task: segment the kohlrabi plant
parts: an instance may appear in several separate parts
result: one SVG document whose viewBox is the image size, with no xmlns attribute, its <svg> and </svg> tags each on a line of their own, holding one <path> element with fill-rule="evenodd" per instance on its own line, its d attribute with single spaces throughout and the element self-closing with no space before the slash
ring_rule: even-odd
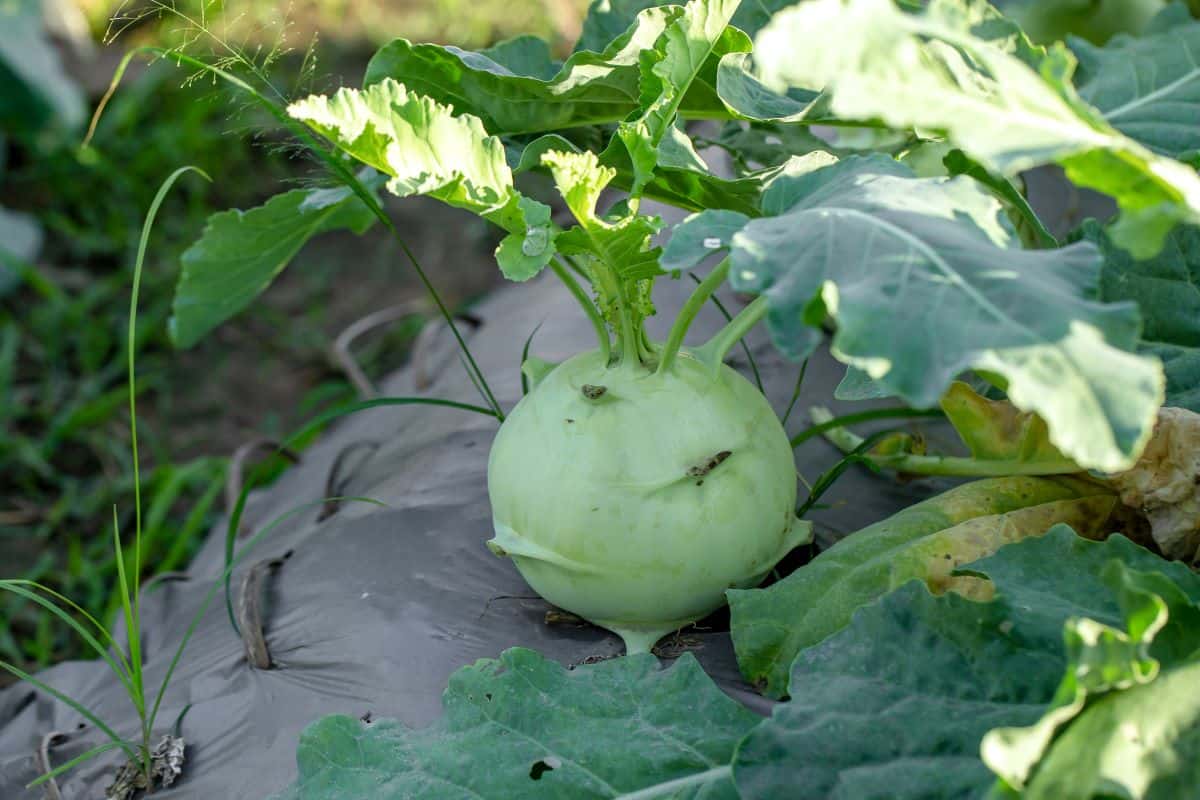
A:
<svg viewBox="0 0 1200 800">
<path fill-rule="evenodd" d="M 478 215 L 502 231 L 495 262 L 508 279 L 527 282 L 547 268 L 580 305 L 596 345 L 557 364 L 525 359 L 526 397 L 497 398 L 460 336 L 464 363 L 487 408 L 454 404 L 501 421 L 487 466 L 497 553 L 507 554 L 544 598 L 622 635 L 632 656 L 570 671 L 527 650 L 466 666 L 450 680 L 445 721 L 420 731 L 337 716 L 318 722 L 301 744 L 296 797 L 326 799 L 393 786 L 417 797 L 469 796 L 709 797 L 852 796 L 1181 796 L 1196 785 L 1200 593 L 1195 572 L 1161 556 L 1200 561 L 1200 322 L 1200 126 L 1200 26 L 1180 2 L 1125 27 L 1143 34 L 1034 45 L 1014 22 L 981 0 L 690 1 L 685 5 L 597 0 L 572 55 L 558 62 L 544 42 L 523 36 L 477 53 L 396 38 L 373 56 L 361 87 L 277 103 L 268 84 L 178 52 L 160 54 L 242 88 L 312 152 L 338 185 L 288 190 L 254 209 L 217 214 L 185 256 L 170 332 L 185 347 L 249 303 L 314 234 L 380 223 L 397 233 L 376 194 L 425 195 Z M 804 516 L 839 473 L 864 462 L 881 473 L 978 478 L 854 532 L 766 589 L 757 582 L 810 532 Z M 723 363 L 731 348 L 761 321 L 779 351 L 802 365 L 824 339 L 846 369 L 836 400 L 889 400 L 891 405 L 837 417 L 813 408 L 813 426 L 789 439 L 760 390 Z M 665 672 L 641 649 L 729 600 L 731 642 L 746 682 L 781 703 L 761 721 L 720 694 L 688 654 Z M 1024 179 L 1033 167 L 1059 166 L 1069 189 L 1090 188 L 1113 200 L 1102 220 L 1042 219 Z M 936 452 L 911 432 L 852 435 L 852 423 L 938 414 L 962 437 L 958 452 Z M 848 453 L 797 504 L 793 449 L 822 433 Z M 706 344 L 683 344 L 695 314 L 723 285 L 754 297 Z M 660 342 L 646 334 L 656 281 L 688 271 L 697 284 Z M 550 176 L 571 220 L 524 191 L 529 172 Z M 669 232 L 646 200 L 679 207 L 690 214 Z M 453 318 L 411 253 L 404 250 L 454 332 Z M 497 732 L 507 733 L 506 760 L 496 766 Z"/>
<path fill-rule="evenodd" d="M 796 483 L 788 439 L 762 393 L 722 362 L 732 347 L 762 319 L 783 354 L 802 361 L 830 329 L 832 353 L 849 365 L 841 399 L 895 397 L 908 406 L 883 415 L 935 408 L 957 378 L 974 375 L 1044 427 L 1044 448 L 1012 455 L 905 461 L 955 475 L 1048 475 L 1128 470 L 1150 438 L 1159 406 L 1176 393 L 1156 351 L 1141 345 L 1139 309 L 1120 295 L 1100 299 L 1094 289 L 1103 256 L 1095 238 L 1062 245 L 1021 192 L 1020 172 L 1058 162 L 1074 182 L 1112 195 L 1121 213 L 1099 236 L 1111 247 L 1144 259 L 1159 251 L 1174 224 L 1200 222 L 1200 177 L 1181 161 L 1196 144 L 1176 127 L 1146 123 L 1160 105 L 1169 116 L 1190 81 L 1186 61 L 1161 56 L 1149 38 L 1114 56 L 1081 42 L 1081 82 L 1071 84 L 1072 56 L 1060 43 L 1043 50 L 986 3 L 951 0 L 897 6 L 889 0 L 815 0 L 778 13 L 732 0 L 693 0 L 685 5 L 624 4 L 594 8 L 574 53 L 558 63 L 543 42 L 525 36 L 476 54 L 398 39 L 377 51 L 362 86 L 279 105 L 242 80 L 176 52 L 168 55 L 245 88 L 298 136 L 343 184 L 340 188 L 293 190 L 249 211 L 218 215 L 185 257 L 171 334 L 185 346 L 251 301 L 309 237 L 324 230 L 390 222 L 373 194 L 426 195 L 481 216 L 504 232 L 495 259 L 507 278 L 524 282 L 548 267 L 578 302 L 596 335 L 596 348 L 554 366 L 531 357 L 523 367 L 529 394 L 506 416 L 464 344 L 465 363 L 493 415 L 503 421 L 488 464 L 497 553 L 507 554 L 545 599 L 623 635 L 631 653 L 721 605 L 726 592 L 753 586 L 810 531 L 795 515 Z M 647 335 L 643 322 L 654 313 L 654 281 L 715 262 L 660 342 Z M 757 296 L 708 343 L 688 348 L 683 340 L 699 308 L 724 284 Z M 551 207 L 523 192 L 518 180 L 529 171 L 549 175 L 573 221 L 556 225 Z M 660 218 L 642 212 L 646 198 L 695 212 L 668 235 Z M 1121 62 L 1132 60 L 1154 75 L 1153 88 L 1120 82 Z M 1170 7 L 1149 28 L 1165 47 L 1181 8 Z M 257 248 L 267 232 L 288 242 L 287 248 Z M 724 173 L 709 164 L 724 153 L 732 157 Z M 893 443 L 889 458 L 916 455 Z"/>
</svg>

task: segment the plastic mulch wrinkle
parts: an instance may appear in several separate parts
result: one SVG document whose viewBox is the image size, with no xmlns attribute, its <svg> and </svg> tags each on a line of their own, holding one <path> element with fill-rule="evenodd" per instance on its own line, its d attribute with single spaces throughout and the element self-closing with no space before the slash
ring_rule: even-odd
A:
<svg viewBox="0 0 1200 800">
<path fill-rule="evenodd" d="M 51 731 L 42 737 L 35 756 L 36 765 L 40 774 L 49 773 L 53 768 L 49 752 L 52 747 L 64 743 L 69 738 L 67 733 L 56 731 Z M 44 784 L 44 795 L 46 800 L 64 800 L 55 777 L 49 777 Z"/>
<path fill-rule="evenodd" d="M 263 670 L 271 669 L 273 665 L 265 637 L 263 623 L 263 599 L 266 577 L 284 563 L 291 555 L 290 551 L 281 556 L 260 561 L 253 565 L 244 575 L 237 593 L 236 611 L 238 626 L 242 639 L 248 663 L 254 668 Z"/>
<path fill-rule="evenodd" d="M 379 440 L 359 440 L 351 443 L 339 450 L 330 467 L 325 485 L 324 497 L 328 498 L 322 506 L 317 518 L 318 523 L 323 521 L 337 512 L 341 504 L 340 498 L 345 492 L 346 488 L 354 478 L 371 460 L 382 444 Z M 357 459 L 347 466 L 347 462 L 357 455 Z"/>
<path fill-rule="evenodd" d="M 437 320 L 424 326 L 419 333 L 409 362 L 413 371 L 415 387 L 421 391 L 428 390 L 445 364 L 440 365 L 436 370 L 431 370 L 429 362 L 431 353 L 439 337 L 450 327 L 443 320 Z M 459 313 L 452 316 L 458 322 L 462 322 L 468 325 L 472 334 L 483 326 L 483 319 L 471 314 Z"/>
<path fill-rule="evenodd" d="M 378 327 L 394 323 L 405 317 L 421 313 L 427 309 L 427 304 L 423 301 L 412 301 L 371 312 L 348 325 L 336 338 L 331 349 L 333 359 L 342 370 L 355 389 L 361 399 L 368 400 L 379 396 L 379 392 L 360 366 L 351 351 L 352 344 L 360 336 Z"/>
<path fill-rule="evenodd" d="M 259 436 L 239 446 L 231 457 L 225 488 L 225 505 L 227 513 L 231 512 L 236 506 L 243 487 L 246 463 L 253 457 L 260 453 L 271 455 L 278 453 L 294 464 L 300 463 L 300 456 L 290 449 L 282 447 L 279 442 Z M 246 527 L 242 526 L 237 532 L 238 538 L 244 534 Z"/>
</svg>

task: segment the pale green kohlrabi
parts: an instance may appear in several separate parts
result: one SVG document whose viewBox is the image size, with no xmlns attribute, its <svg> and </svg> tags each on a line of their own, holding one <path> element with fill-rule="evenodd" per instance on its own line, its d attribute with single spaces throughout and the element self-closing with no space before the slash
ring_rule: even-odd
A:
<svg viewBox="0 0 1200 800">
<path fill-rule="evenodd" d="M 808 539 L 811 527 L 795 518 L 796 474 L 789 440 L 768 401 L 751 383 L 726 365 L 714 371 L 710 363 L 683 350 L 665 372 L 622 360 L 611 367 L 599 350 L 579 354 L 555 368 L 518 404 L 502 426 L 491 452 L 487 477 L 496 535 L 488 544 L 495 553 L 509 555 L 532 588 L 550 602 L 623 636 L 629 653 L 646 651 L 662 636 L 699 619 L 721 606 L 727 589 L 753 587 L 791 549 Z"/>
<path fill-rule="evenodd" d="M 595 154 L 550 152 L 543 156 L 578 224 L 556 235 L 555 246 L 596 293 L 594 305 L 564 265 L 552 265 L 582 305 L 596 329 L 599 349 L 574 356 L 549 371 L 530 360 L 522 368 L 537 384 L 504 421 L 489 456 L 488 481 L 496 535 L 488 544 L 498 554 L 511 556 L 529 585 L 550 602 L 621 635 L 630 653 L 647 651 L 660 637 L 700 619 L 724 603 L 726 590 L 755 586 L 781 557 L 810 536 L 811 526 L 795 518 L 796 474 L 791 446 L 778 418 L 762 393 L 722 362 L 730 347 L 760 318 L 765 306 L 757 300 L 702 348 L 681 347 L 690 322 L 729 272 L 728 260 L 713 270 L 683 306 L 665 343 L 652 343 L 643 329 L 654 275 L 663 273 L 650 239 L 661 223 L 632 211 L 620 218 L 597 217 L 594 206 L 614 171 L 600 165 Z"/>
</svg>

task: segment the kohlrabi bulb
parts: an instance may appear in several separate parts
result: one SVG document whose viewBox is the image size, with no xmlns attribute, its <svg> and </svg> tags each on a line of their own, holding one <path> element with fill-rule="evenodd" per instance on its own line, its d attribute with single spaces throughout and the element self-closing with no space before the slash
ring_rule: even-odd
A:
<svg viewBox="0 0 1200 800">
<path fill-rule="evenodd" d="M 509 555 L 532 588 L 551 603 L 623 636 L 628 652 L 647 651 L 659 637 L 699 619 L 724 604 L 726 589 L 754 587 L 785 553 L 808 538 L 811 527 L 795 518 L 796 478 L 792 449 L 778 418 L 762 394 L 734 370 L 721 364 L 719 371 L 684 352 L 663 375 L 638 364 L 608 367 L 598 351 L 575 356 L 552 370 L 504 421 L 491 451 L 487 476 L 496 534 L 488 546 L 499 555 Z"/>
</svg>

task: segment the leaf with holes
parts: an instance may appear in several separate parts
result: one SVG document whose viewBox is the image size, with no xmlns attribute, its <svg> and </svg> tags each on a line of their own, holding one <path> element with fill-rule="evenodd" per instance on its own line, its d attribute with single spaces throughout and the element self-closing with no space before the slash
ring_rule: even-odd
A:
<svg viewBox="0 0 1200 800">
<path fill-rule="evenodd" d="M 330 716 L 313 724 L 303 733 L 297 756 L 300 778 L 283 797 L 287 800 L 337 800 L 350 797 L 460 798 L 608 798 L 677 780 L 688 797 L 712 799 L 738 797 L 729 779 L 729 765 L 735 745 L 760 719 L 721 693 L 689 653 L 665 670 L 650 654 L 616 659 L 568 670 L 530 650 L 511 649 L 495 660 L 485 659 L 455 672 L 443 697 L 445 719 L 428 728 L 414 731 L 387 719 L 368 724 L 346 716 Z"/>
</svg>

